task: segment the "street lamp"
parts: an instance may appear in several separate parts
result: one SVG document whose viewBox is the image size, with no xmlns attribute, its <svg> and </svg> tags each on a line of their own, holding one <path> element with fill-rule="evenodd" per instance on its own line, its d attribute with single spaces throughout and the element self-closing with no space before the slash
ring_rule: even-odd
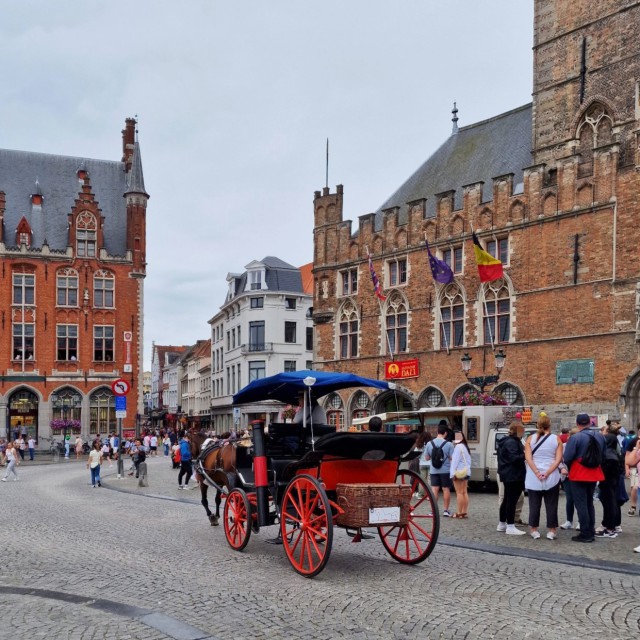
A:
<svg viewBox="0 0 640 640">
<path fill-rule="evenodd" d="M 495 366 L 497 371 L 497 375 L 479 376 L 469 376 L 472 358 L 466 351 L 461 358 L 462 369 L 468 381 L 475 386 L 479 387 L 481 394 L 487 385 L 495 385 L 499 380 L 501 372 L 505 364 L 506 355 L 501 347 L 494 355 L 495 359 Z"/>
</svg>

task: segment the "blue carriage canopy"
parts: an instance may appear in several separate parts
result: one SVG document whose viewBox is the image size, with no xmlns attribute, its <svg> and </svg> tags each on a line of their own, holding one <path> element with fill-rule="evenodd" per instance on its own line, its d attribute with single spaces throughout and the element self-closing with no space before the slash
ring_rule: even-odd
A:
<svg viewBox="0 0 640 640">
<path fill-rule="evenodd" d="M 354 387 L 370 387 L 383 390 L 395 389 L 394 383 L 362 377 L 354 374 L 329 372 L 309 370 L 300 371 L 280 373 L 272 376 L 253 381 L 233 396 L 233 405 L 268 400 L 275 400 L 286 403 L 295 404 L 300 393 L 309 391 L 312 397 L 317 399 L 339 389 Z"/>
</svg>

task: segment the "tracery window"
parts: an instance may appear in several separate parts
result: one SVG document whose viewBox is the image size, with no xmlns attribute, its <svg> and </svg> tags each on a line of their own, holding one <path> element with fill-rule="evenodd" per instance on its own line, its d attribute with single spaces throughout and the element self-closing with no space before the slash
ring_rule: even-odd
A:
<svg viewBox="0 0 640 640">
<path fill-rule="evenodd" d="M 448 349 L 452 347 L 460 347 L 464 345 L 464 326 L 465 304 L 461 289 L 457 284 L 452 283 L 448 285 L 442 290 L 440 300 L 440 331 L 439 335 L 440 343 L 440 349 Z"/>
<path fill-rule="evenodd" d="M 589 107 L 577 129 L 577 137 L 579 141 L 578 150 L 580 157 L 578 168 L 578 173 L 579 177 L 590 175 L 593 173 L 593 152 L 594 148 L 602 146 L 611 143 L 613 138 L 612 131 L 613 124 L 612 119 L 603 105 L 599 103 L 595 103 Z"/>
<path fill-rule="evenodd" d="M 97 222 L 95 216 L 87 210 L 78 215 L 76 223 L 76 255 L 79 257 L 96 257 L 97 226 Z"/>
<path fill-rule="evenodd" d="M 72 269 L 63 269 L 57 272 L 57 305 L 75 307 L 78 305 L 78 275 L 76 270 Z"/>
<path fill-rule="evenodd" d="M 358 354 L 359 322 L 357 311 L 353 303 L 349 300 L 342 308 L 339 317 L 338 327 L 339 333 L 339 355 L 340 359 L 356 358 Z"/>
<path fill-rule="evenodd" d="M 387 341 L 386 345 L 390 355 L 407 351 L 407 332 L 408 318 L 406 302 L 401 294 L 394 292 L 388 299 L 385 318 L 386 324 Z"/>
<path fill-rule="evenodd" d="M 114 297 L 115 279 L 113 274 L 103 270 L 99 270 L 94 275 L 94 307 L 99 308 L 114 308 Z"/>
<path fill-rule="evenodd" d="M 510 338 L 511 312 L 511 300 L 509 291 L 503 279 L 484 284 L 484 291 L 485 305 L 483 310 L 484 316 L 484 321 L 483 325 L 484 331 L 484 344 L 499 343 L 509 342 Z"/>
<path fill-rule="evenodd" d="M 106 434 L 116 431 L 117 425 L 115 414 L 115 407 L 114 394 L 109 390 L 103 389 L 94 392 L 90 397 L 90 428 L 89 430 L 91 434 Z"/>
</svg>

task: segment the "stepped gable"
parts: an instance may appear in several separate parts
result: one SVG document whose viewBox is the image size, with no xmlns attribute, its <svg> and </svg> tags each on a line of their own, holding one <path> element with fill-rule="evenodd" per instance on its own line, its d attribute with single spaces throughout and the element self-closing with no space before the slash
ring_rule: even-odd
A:
<svg viewBox="0 0 640 640">
<path fill-rule="evenodd" d="M 6 193 L 6 211 L 4 217 L 5 229 L 15 229 L 23 216 L 31 220 L 31 196 L 36 178 L 42 193 L 42 227 L 34 229 L 33 247 L 41 247 L 45 239 L 52 250 L 66 250 L 68 243 L 67 215 L 71 212 L 82 189 L 77 173 L 81 167 L 88 172 L 92 191 L 104 217 L 104 245 L 110 255 L 125 256 L 127 227 L 126 202 L 122 195 L 128 190 L 124 163 L 48 154 L 0 149 L 0 189 Z"/>
<path fill-rule="evenodd" d="M 532 164 L 532 105 L 529 104 L 481 122 L 457 129 L 440 147 L 392 196 L 388 198 L 376 212 L 375 225 L 376 230 L 382 229 L 384 210 L 399 207 L 398 224 L 406 224 L 408 217 L 408 203 L 426 198 L 426 218 L 435 218 L 437 200 L 434 195 L 455 190 L 455 209 L 462 209 L 463 186 L 484 181 L 482 202 L 492 201 L 493 178 L 511 173 L 514 174 L 513 184 L 515 193 L 522 191 L 523 169 Z"/>
</svg>

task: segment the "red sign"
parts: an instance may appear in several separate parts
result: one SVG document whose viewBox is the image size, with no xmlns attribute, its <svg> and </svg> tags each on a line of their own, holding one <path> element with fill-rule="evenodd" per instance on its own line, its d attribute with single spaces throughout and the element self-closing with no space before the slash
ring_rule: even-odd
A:
<svg viewBox="0 0 640 640">
<path fill-rule="evenodd" d="M 419 363 L 418 359 L 414 359 L 410 360 L 402 361 L 385 362 L 385 379 L 401 379 L 417 377 L 419 376 Z"/>
<path fill-rule="evenodd" d="M 126 396 L 129 392 L 131 387 L 128 381 L 121 378 L 117 380 L 112 384 L 112 390 L 116 396 Z"/>
</svg>

